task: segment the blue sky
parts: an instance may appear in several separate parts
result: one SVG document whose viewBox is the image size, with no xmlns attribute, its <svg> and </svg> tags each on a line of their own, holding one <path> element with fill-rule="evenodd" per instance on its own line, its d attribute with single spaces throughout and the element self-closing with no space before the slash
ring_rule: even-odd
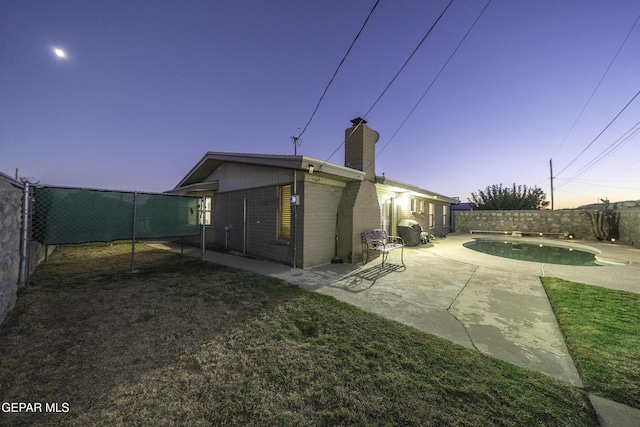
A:
<svg viewBox="0 0 640 427">
<path fill-rule="evenodd" d="M 0 9 L 0 172 L 21 175 L 46 184 L 160 192 L 173 188 L 207 151 L 294 154 L 291 138 L 304 127 L 336 67 L 376 1 L 316 1 L 31 1 L 3 0 Z M 408 120 L 409 114 L 486 5 L 485 0 L 455 0 L 396 80 L 372 109 L 373 104 L 447 5 L 448 1 L 381 0 L 335 79 L 303 137 L 297 153 L 342 164 L 344 130 L 353 118 L 365 115 L 370 127 L 380 132 L 376 173 L 464 200 L 473 192 L 493 184 L 539 186 L 549 193 L 549 160 L 553 157 L 556 207 L 574 207 L 608 197 L 611 201 L 640 199 L 640 136 L 635 133 L 640 115 L 640 95 L 623 110 L 640 88 L 640 23 L 633 27 L 640 13 L 638 0 L 534 1 L 493 0 Z M 54 47 L 65 50 L 66 59 L 55 56 Z M 628 131 L 632 138 L 617 142 Z"/>
</svg>

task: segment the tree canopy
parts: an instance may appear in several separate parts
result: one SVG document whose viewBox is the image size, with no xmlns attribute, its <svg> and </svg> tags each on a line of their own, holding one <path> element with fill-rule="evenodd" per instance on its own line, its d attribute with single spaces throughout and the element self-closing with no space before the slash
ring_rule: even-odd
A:
<svg viewBox="0 0 640 427">
<path fill-rule="evenodd" d="M 474 204 L 475 209 L 480 210 L 536 210 L 545 208 L 550 203 L 546 200 L 546 195 L 543 190 L 537 187 L 530 188 L 524 185 L 517 185 L 514 183 L 512 187 L 505 187 L 501 184 L 488 186 L 485 190 L 478 190 L 477 193 L 472 193 L 468 201 Z"/>
</svg>

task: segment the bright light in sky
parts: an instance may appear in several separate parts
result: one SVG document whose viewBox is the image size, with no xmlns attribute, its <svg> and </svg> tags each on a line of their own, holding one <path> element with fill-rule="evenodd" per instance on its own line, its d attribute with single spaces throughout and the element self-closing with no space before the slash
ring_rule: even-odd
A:
<svg viewBox="0 0 640 427">
<path fill-rule="evenodd" d="M 55 47 L 53 49 L 54 54 L 59 58 L 64 59 L 67 57 L 65 51 L 59 48 Z"/>
</svg>

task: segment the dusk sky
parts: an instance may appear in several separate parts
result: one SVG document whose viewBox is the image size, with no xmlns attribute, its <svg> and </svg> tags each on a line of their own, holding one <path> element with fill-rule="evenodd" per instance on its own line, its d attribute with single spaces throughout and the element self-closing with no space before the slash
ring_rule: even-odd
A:
<svg viewBox="0 0 640 427">
<path fill-rule="evenodd" d="M 374 5 L 376 0 L 196 1 L 62 1 L 0 0 L 0 171 L 13 177 L 17 167 L 20 175 L 43 184 L 160 192 L 172 189 L 207 151 L 246 153 L 293 154 L 292 138 L 306 125 L 327 84 Z M 377 100 L 450 1 L 381 0 L 339 71 L 302 138 L 298 153 L 343 165 L 343 135 L 352 118 L 363 117 L 381 136 L 377 144 L 376 173 L 465 201 L 472 193 L 493 184 L 540 186 L 550 199 L 549 159 L 553 158 L 556 208 L 575 207 L 607 197 L 612 201 L 640 199 L 640 26 L 639 0 L 492 0 L 486 9 L 487 0 L 455 0 L 386 92 Z M 446 66 L 444 67 L 477 18 L 477 22 Z"/>
</svg>

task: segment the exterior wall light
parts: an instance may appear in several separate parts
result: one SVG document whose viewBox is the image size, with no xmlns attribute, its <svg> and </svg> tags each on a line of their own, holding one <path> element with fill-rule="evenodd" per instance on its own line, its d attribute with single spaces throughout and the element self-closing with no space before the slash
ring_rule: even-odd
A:
<svg viewBox="0 0 640 427">
<path fill-rule="evenodd" d="M 309 174 L 313 174 L 314 170 L 314 166 L 312 165 L 308 165 L 308 170 Z"/>
</svg>

